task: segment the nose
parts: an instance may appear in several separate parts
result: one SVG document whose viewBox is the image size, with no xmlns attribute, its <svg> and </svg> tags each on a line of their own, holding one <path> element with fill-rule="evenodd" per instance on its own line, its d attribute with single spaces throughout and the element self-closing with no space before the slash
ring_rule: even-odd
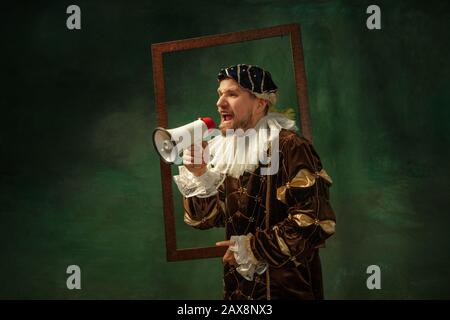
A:
<svg viewBox="0 0 450 320">
<path fill-rule="evenodd" d="M 223 95 L 220 97 L 219 98 L 216 103 L 216 105 L 220 110 L 220 108 L 224 108 L 226 105 L 226 101 L 224 95 Z"/>
</svg>

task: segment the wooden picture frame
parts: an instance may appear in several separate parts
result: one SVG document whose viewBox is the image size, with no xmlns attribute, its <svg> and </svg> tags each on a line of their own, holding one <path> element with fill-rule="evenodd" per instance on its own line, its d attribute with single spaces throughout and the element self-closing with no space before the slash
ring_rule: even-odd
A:
<svg viewBox="0 0 450 320">
<path fill-rule="evenodd" d="M 287 24 L 267 28 L 221 34 L 196 38 L 152 44 L 151 46 L 157 123 L 159 127 L 168 128 L 168 118 L 166 106 L 166 96 L 163 59 L 165 54 L 173 52 L 199 48 L 203 48 L 281 36 L 289 36 L 291 45 L 297 98 L 302 135 L 312 141 L 312 137 L 307 90 L 307 86 L 300 28 L 300 24 Z M 219 247 L 177 248 L 176 231 L 172 190 L 172 177 L 170 165 L 160 159 L 164 220 L 165 226 L 166 256 L 168 261 L 176 261 L 218 257 L 223 256 L 227 248 Z"/>
</svg>

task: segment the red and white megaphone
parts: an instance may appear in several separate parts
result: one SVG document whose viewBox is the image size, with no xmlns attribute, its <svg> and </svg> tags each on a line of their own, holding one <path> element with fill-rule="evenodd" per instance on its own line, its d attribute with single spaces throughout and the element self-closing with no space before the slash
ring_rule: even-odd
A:
<svg viewBox="0 0 450 320">
<path fill-rule="evenodd" d="M 163 160 L 167 163 L 172 164 L 179 160 L 181 155 L 182 151 L 188 148 L 193 144 L 200 143 L 205 138 L 212 133 L 213 130 L 216 126 L 212 118 L 202 117 L 201 118 L 183 126 L 172 129 L 166 129 L 159 127 L 154 130 L 153 135 L 153 141 L 155 149 Z"/>
</svg>

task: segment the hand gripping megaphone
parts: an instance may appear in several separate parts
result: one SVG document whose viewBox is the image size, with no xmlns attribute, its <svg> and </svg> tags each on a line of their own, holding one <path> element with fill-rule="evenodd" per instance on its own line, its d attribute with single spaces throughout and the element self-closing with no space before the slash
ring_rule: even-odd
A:
<svg viewBox="0 0 450 320">
<path fill-rule="evenodd" d="M 153 145 L 163 161 L 170 164 L 175 163 L 180 156 L 183 150 L 187 149 L 193 144 L 200 143 L 216 126 L 212 118 L 202 117 L 201 118 L 183 126 L 172 129 L 166 129 L 159 127 L 154 130 L 153 135 Z"/>
</svg>

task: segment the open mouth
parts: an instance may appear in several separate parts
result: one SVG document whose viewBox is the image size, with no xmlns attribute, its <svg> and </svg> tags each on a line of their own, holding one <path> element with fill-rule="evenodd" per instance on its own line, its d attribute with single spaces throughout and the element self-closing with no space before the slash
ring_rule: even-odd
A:
<svg viewBox="0 0 450 320">
<path fill-rule="evenodd" d="M 222 113 L 221 116 L 222 122 L 227 122 L 232 120 L 233 119 L 233 115 L 231 114 L 226 113 Z"/>
</svg>

